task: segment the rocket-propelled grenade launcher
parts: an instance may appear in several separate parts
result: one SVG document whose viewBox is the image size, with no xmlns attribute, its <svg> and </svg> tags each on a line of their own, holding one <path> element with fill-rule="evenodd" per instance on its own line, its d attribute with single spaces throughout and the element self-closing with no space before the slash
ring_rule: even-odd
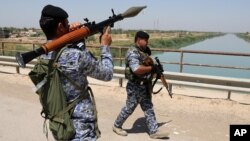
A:
<svg viewBox="0 0 250 141">
<path fill-rule="evenodd" d="M 112 27 L 115 22 L 122 20 L 126 18 L 134 17 L 135 16 L 143 10 L 147 6 L 143 6 L 139 7 L 132 7 L 125 11 L 124 13 L 116 15 L 114 13 L 112 9 L 113 16 L 109 17 L 108 19 L 96 24 L 95 22 L 89 22 L 85 23 L 82 27 L 64 35 L 57 39 L 43 45 L 39 48 L 33 51 L 28 52 L 24 53 L 17 52 L 16 56 L 16 60 L 19 65 L 19 66 L 24 68 L 26 64 L 35 58 L 43 54 L 46 54 L 51 51 L 61 48 L 67 44 L 78 41 L 82 39 L 95 34 L 99 32 L 102 32 L 104 27 L 108 26 Z"/>
</svg>

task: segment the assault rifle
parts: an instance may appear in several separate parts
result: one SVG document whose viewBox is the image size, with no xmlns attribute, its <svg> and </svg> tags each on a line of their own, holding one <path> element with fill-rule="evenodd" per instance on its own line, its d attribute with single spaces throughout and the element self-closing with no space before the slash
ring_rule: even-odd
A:
<svg viewBox="0 0 250 141">
<path fill-rule="evenodd" d="M 147 7 L 145 6 L 141 6 L 143 7 L 132 7 L 128 9 L 128 10 L 121 14 L 115 15 L 113 9 L 112 10 L 113 15 L 108 18 L 108 19 L 96 24 L 94 21 L 89 23 L 87 19 L 84 20 L 88 23 L 83 24 L 82 27 L 64 35 L 57 39 L 43 45 L 39 48 L 33 51 L 27 52 L 22 54 L 18 51 L 16 55 L 16 60 L 19 65 L 19 66 L 24 68 L 26 64 L 35 58 L 43 54 L 46 54 L 51 51 L 61 48 L 67 44 L 78 41 L 87 37 L 95 34 L 99 32 L 103 33 L 103 28 L 107 26 L 111 26 L 112 27 L 115 22 L 122 20 L 125 18 L 133 17 L 137 15 L 142 10 Z"/>
<path fill-rule="evenodd" d="M 158 71 L 157 75 L 156 73 L 156 78 L 153 83 L 152 88 L 153 88 L 156 83 L 159 78 L 163 84 L 168 92 L 169 95 L 172 99 L 172 94 L 170 90 L 169 89 L 168 84 L 163 73 L 164 71 L 163 67 L 158 58 L 159 57 L 155 57 L 155 58 L 158 68 L 160 71 Z M 159 93 L 162 89 L 162 86 L 157 92 L 153 92 L 153 94 L 155 94 Z"/>
<path fill-rule="evenodd" d="M 153 89 L 158 79 L 160 79 L 163 84 L 167 90 L 170 97 L 172 98 L 172 94 L 170 90 L 169 89 L 168 84 L 163 73 L 164 71 L 163 67 L 158 58 L 159 57 L 155 57 L 155 59 L 158 71 L 156 73 L 156 77 L 152 85 L 152 90 L 149 90 L 154 94 L 155 94 L 159 93 L 162 89 L 162 86 L 158 91 L 154 92 Z M 144 65 L 146 66 L 150 66 L 154 65 L 154 62 L 152 58 L 150 57 L 146 57 L 143 62 Z"/>
</svg>

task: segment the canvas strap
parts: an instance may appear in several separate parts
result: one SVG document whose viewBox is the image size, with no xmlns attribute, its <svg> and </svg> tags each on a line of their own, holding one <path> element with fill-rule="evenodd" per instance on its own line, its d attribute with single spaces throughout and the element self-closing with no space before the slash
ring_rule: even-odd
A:
<svg viewBox="0 0 250 141">
<path fill-rule="evenodd" d="M 56 58 L 53 65 L 60 73 L 60 74 L 73 84 L 77 89 L 81 91 L 82 94 L 68 105 L 67 108 L 59 113 L 57 114 L 62 114 L 69 111 L 71 109 L 79 102 L 83 99 L 85 99 L 88 95 L 87 96 L 88 92 L 89 92 L 91 100 L 93 104 L 94 110 L 95 124 L 94 122 L 95 126 L 95 131 L 98 139 L 100 137 L 101 133 L 99 129 L 98 125 L 97 121 L 98 122 L 96 105 L 94 96 L 91 88 L 88 86 L 84 88 L 83 88 L 78 84 L 70 78 L 64 73 L 62 71 L 59 67 L 59 64 L 56 63 L 58 60 L 61 54 L 66 47 L 65 47 L 63 48 L 62 48 L 56 56 Z"/>
</svg>

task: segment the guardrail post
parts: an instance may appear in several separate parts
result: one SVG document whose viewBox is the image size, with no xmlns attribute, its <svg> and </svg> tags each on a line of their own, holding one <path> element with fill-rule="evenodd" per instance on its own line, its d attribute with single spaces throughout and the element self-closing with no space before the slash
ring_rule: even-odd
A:
<svg viewBox="0 0 250 141">
<path fill-rule="evenodd" d="M 169 90 L 171 94 L 172 92 L 172 84 L 169 84 Z"/>
<path fill-rule="evenodd" d="M 122 56 L 122 49 L 123 48 L 119 47 L 119 54 L 120 66 L 122 66 L 122 58 L 121 60 Z M 119 86 L 122 87 L 123 81 L 123 79 L 121 78 L 119 78 Z"/>
<path fill-rule="evenodd" d="M 20 74 L 20 70 L 19 66 L 16 66 L 16 71 L 19 75 Z"/>
<path fill-rule="evenodd" d="M 34 52 L 35 49 L 35 44 L 32 44 L 32 48 Z"/>
<path fill-rule="evenodd" d="M 4 57 L 4 42 L 2 42 L 2 54 Z"/>
<path fill-rule="evenodd" d="M 180 72 L 183 72 L 183 53 L 184 55 L 183 51 L 181 51 L 180 64 Z"/>
<path fill-rule="evenodd" d="M 119 86 L 122 87 L 123 85 L 123 79 L 121 77 L 119 80 Z"/>
<path fill-rule="evenodd" d="M 230 100 L 231 98 L 231 91 L 229 89 L 228 94 L 228 95 L 227 99 Z"/>
</svg>

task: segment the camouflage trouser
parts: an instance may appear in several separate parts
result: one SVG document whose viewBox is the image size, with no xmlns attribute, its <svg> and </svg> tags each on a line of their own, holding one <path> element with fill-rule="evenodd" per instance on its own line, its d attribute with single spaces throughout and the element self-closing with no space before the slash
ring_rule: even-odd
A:
<svg viewBox="0 0 250 141">
<path fill-rule="evenodd" d="M 122 108 L 121 112 L 120 113 L 115 121 L 114 126 L 118 127 L 122 127 L 122 126 L 125 121 L 133 112 L 139 103 L 141 107 L 145 115 L 146 121 L 147 126 L 149 130 L 149 134 L 155 133 L 157 131 L 158 127 L 153 108 L 153 104 L 151 99 L 151 95 L 149 94 L 148 93 L 148 89 L 146 85 L 140 85 L 129 81 L 126 88 L 127 90 L 127 95 L 126 106 Z"/>
<path fill-rule="evenodd" d="M 72 117 L 74 126 L 76 130 L 76 132 L 75 136 L 70 140 L 73 141 L 96 141 L 97 139 L 97 137 L 95 131 L 95 122 L 94 109 L 92 101 L 90 99 L 87 99 L 83 100 L 79 103 L 76 106 L 73 113 Z"/>
</svg>

